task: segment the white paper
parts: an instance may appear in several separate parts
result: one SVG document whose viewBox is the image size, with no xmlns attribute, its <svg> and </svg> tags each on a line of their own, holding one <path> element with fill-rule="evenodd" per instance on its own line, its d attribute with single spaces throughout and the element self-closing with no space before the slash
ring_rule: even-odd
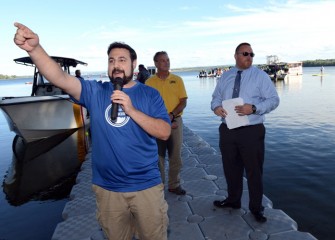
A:
<svg viewBox="0 0 335 240">
<path fill-rule="evenodd" d="M 226 110 L 227 114 L 225 118 L 228 129 L 233 129 L 238 127 L 245 126 L 249 124 L 249 121 L 247 115 L 241 116 L 238 115 L 235 110 L 235 106 L 239 105 L 243 105 L 244 103 L 243 99 L 239 97 L 240 98 L 235 98 L 222 101 L 222 107 Z"/>
</svg>

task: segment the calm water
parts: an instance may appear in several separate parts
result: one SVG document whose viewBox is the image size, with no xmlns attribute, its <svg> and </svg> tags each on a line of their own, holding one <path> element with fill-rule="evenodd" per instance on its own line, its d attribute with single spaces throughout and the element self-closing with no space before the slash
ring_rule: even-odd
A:
<svg viewBox="0 0 335 240">
<path fill-rule="evenodd" d="M 14 138 L 16 135 L 9 131 L 6 121 L 1 111 L 0 118 L 0 176 L 1 180 L 0 203 L 0 240 L 51 239 L 53 233 L 57 224 L 63 220 L 61 214 L 68 200 L 68 196 L 76 179 L 76 175 L 85 155 L 87 146 L 84 129 L 81 129 L 73 133 L 60 134 L 47 140 L 36 143 L 22 144 L 22 140 Z M 1 80 L 0 82 L 1 96 L 11 96 L 30 95 L 31 85 L 25 83 L 31 79 L 18 79 L 9 81 Z M 12 145 L 15 146 L 15 154 L 13 154 Z"/>
<path fill-rule="evenodd" d="M 275 208 L 281 209 L 294 219 L 298 224 L 299 230 L 309 232 L 321 240 L 333 240 L 335 236 L 334 220 L 335 212 L 335 180 L 334 176 L 335 168 L 335 109 L 333 105 L 335 101 L 335 67 L 330 67 L 326 69 L 327 75 L 322 77 L 311 75 L 319 72 L 319 68 L 304 68 L 304 75 L 299 77 L 291 77 L 285 81 L 280 81 L 275 84 L 281 100 L 280 106 L 274 111 L 267 115 L 266 122 L 267 131 L 266 138 L 266 156 L 264 173 L 265 195 L 271 199 Z M 218 127 L 220 122 L 210 109 L 211 95 L 216 84 L 216 80 L 210 79 L 197 79 L 189 72 L 184 78 L 189 97 L 188 105 L 184 115 L 184 123 L 210 144 L 218 151 Z"/>
<path fill-rule="evenodd" d="M 309 232 L 321 240 L 332 240 L 335 235 L 335 229 L 333 225 L 333 218 L 335 211 L 334 201 L 335 197 L 335 179 L 333 175 L 335 168 L 335 109 L 332 105 L 335 101 L 335 67 L 325 68 L 327 75 L 322 78 L 311 74 L 318 73 L 319 68 L 304 68 L 304 75 L 299 77 L 291 77 L 284 81 L 280 81 L 275 84 L 281 99 L 281 104 L 275 111 L 267 115 L 266 156 L 264 176 L 265 193 L 273 202 L 274 208 L 281 209 L 294 219 L 298 224 L 299 230 Z M 67 201 L 66 197 L 62 199 L 32 200 L 18 206 L 13 206 L 7 201 L 5 192 L 0 191 L 0 239 L 50 239 L 58 222 L 62 221 L 61 213 Z M 216 79 L 200 79 L 196 77 L 197 72 L 182 72 L 177 74 L 183 77 L 189 97 L 188 105 L 184 113 L 184 124 L 198 134 L 218 151 L 218 127 L 221 120 L 210 111 L 211 96 L 216 84 Z M 12 163 L 12 141 L 15 135 L 9 131 L 4 115 L 0 114 L 0 176 L 3 180 Z M 27 79 L 11 81 L 0 81 L 1 96 L 30 94 L 30 85 L 26 85 Z"/>
</svg>

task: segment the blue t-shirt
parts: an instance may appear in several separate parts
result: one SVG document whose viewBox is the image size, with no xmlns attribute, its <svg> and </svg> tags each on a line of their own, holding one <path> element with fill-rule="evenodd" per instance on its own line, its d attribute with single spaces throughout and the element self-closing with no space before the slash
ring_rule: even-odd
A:
<svg viewBox="0 0 335 240">
<path fill-rule="evenodd" d="M 109 82 L 87 81 L 81 79 L 82 89 L 79 103 L 88 109 L 90 116 L 90 123 L 92 142 L 92 182 L 97 185 L 105 189 L 117 192 L 130 192 L 143 190 L 154 186 L 161 183 L 161 177 L 158 165 L 158 150 L 155 138 L 144 131 L 139 125 L 123 112 L 120 106 L 116 123 L 111 122 L 110 118 L 111 110 L 111 102 L 110 97 L 113 90 L 113 85 Z M 123 90 L 130 98 L 134 107 L 140 111 L 152 117 L 162 119 L 167 122 L 171 123 L 163 101 L 158 91 L 143 84 L 138 83 L 130 88 L 124 88 Z"/>
</svg>

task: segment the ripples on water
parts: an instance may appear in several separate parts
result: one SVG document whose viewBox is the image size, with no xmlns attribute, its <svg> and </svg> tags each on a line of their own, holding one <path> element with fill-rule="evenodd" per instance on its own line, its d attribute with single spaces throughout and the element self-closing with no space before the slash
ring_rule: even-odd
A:
<svg viewBox="0 0 335 240">
<path fill-rule="evenodd" d="M 0 112 L 0 172 L 1 180 L 0 203 L 0 239 L 12 240 L 35 239 L 50 239 L 57 224 L 62 221 L 61 214 L 68 199 L 68 196 L 74 183 L 76 171 L 80 165 L 79 159 L 78 140 L 78 134 L 84 135 L 80 130 L 72 134 L 60 135 L 47 141 L 42 141 L 37 144 L 22 144 L 22 141 L 17 141 L 15 157 L 12 150 L 12 145 L 15 134 L 9 131 L 8 125 L 2 112 Z M 15 96 L 30 95 L 31 89 L 31 85 L 25 85 L 26 79 L 8 80 L 0 80 L 1 92 L 1 96 Z M 56 146 L 51 149 L 50 146 Z"/>
<path fill-rule="evenodd" d="M 327 70 L 328 75 L 322 78 L 311 76 L 319 71 L 319 68 L 304 68 L 304 75 L 299 77 L 294 76 L 284 81 L 280 81 L 275 84 L 281 99 L 280 107 L 266 116 L 266 158 L 264 168 L 264 183 L 265 193 L 272 201 L 275 208 L 281 209 L 297 222 L 300 230 L 309 232 L 319 239 L 330 240 L 335 236 L 332 219 L 335 214 L 334 200 L 335 196 L 335 179 L 333 175 L 335 168 L 335 109 L 332 105 L 335 101 L 335 68 L 330 66 Z M 218 142 L 219 136 L 218 132 L 219 120 L 210 109 L 211 95 L 215 87 L 215 79 L 199 79 L 187 75 L 183 76 L 189 97 L 188 104 L 184 114 L 184 124 L 197 133 L 218 151 Z"/>
<path fill-rule="evenodd" d="M 297 222 L 300 230 L 309 232 L 319 239 L 326 240 L 332 240 L 335 235 L 335 229 L 333 225 L 335 191 L 335 179 L 332 175 L 335 171 L 335 109 L 333 105 L 335 101 L 335 67 L 325 68 L 327 75 L 323 78 L 311 76 L 319 71 L 319 68 L 304 68 L 304 75 L 300 77 L 292 77 L 284 81 L 280 81 L 275 84 L 281 99 L 280 106 L 274 111 L 266 116 L 266 157 L 264 169 L 264 181 L 265 193 L 273 202 L 274 208 L 281 209 Z M 211 112 L 210 107 L 211 96 L 216 84 L 216 79 L 200 79 L 196 77 L 197 72 L 182 72 L 177 74 L 183 77 L 189 98 L 183 117 L 185 125 L 195 132 L 218 151 L 218 129 L 221 120 Z M 2 236 L 1 231 L 6 228 L 22 229 L 21 233 L 26 232 L 42 231 L 38 226 L 42 223 L 49 226 L 51 235 L 57 221 L 61 221 L 60 217 L 64 202 L 31 202 L 16 208 L 10 207 L 1 194 L 0 202 L 1 206 L 0 213 L 0 240 Z M 0 152 L 0 173 L 2 178 L 11 162 L 11 142 L 14 135 L 8 131 L 8 127 L 1 113 L 0 120 Z M 6 93 L 21 95 L 23 90 L 30 94 L 30 86 L 24 84 L 24 79 L 20 84 L 8 85 L 0 81 L 1 89 L 1 94 Z M 48 212 L 51 207 L 55 210 L 48 215 L 36 215 L 37 212 Z"/>
</svg>

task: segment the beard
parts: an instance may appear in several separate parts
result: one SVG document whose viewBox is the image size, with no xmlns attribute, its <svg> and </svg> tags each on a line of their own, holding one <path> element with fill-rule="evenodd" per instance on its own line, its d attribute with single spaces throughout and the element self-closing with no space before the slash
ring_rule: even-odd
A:
<svg viewBox="0 0 335 240">
<path fill-rule="evenodd" d="M 134 71 L 132 68 L 130 75 L 127 76 L 124 70 L 118 69 L 114 69 L 112 72 L 111 76 L 109 76 L 110 81 L 113 83 L 115 82 L 115 78 L 113 77 L 114 73 L 123 73 L 123 75 L 124 75 L 122 79 L 123 81 L 123 85 L 125 85 L 130 82 L 133 78 Z"/>
</svg>

